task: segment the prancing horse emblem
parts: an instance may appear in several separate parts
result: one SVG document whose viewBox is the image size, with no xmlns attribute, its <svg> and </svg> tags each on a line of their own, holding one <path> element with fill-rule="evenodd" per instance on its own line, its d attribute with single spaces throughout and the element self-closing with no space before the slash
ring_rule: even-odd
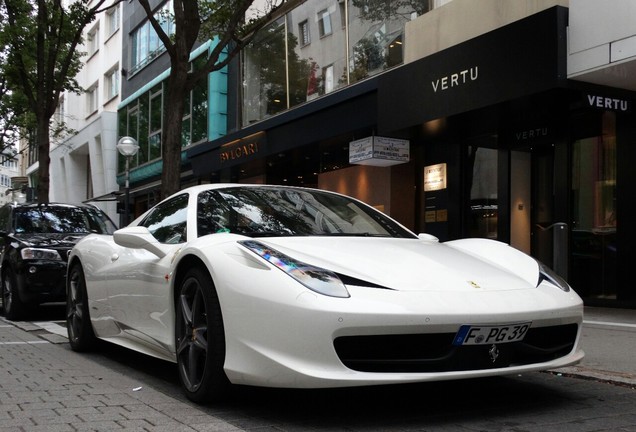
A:
<svg viewBox="0 0 636 432">
<path fill-rule="evenodd" d="M 492 363 L 495 363 L 497 359 L 499 356 L 499 350 L 496 345 L 493 344 L 489 350 L 488 352 Z"/>
</svg>

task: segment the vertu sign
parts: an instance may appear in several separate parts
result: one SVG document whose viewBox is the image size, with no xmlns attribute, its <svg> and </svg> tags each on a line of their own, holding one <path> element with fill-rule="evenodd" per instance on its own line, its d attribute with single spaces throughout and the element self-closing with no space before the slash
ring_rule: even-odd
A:
<svg viewBox="0 0 636 432">
<path fill-rule="evenodd" d="M 590 107 L 598 108 L 607 110 L 627 112 L 630 108 L 630 104 L 629 101 L 623 99 L 587 94 L 587 102 Z"/>
<path fill-rule="evenodd" d="M 431 82 L 434 93 L 467 84 L 472 81 L 476 81 L 479 76 L 479 70 L 478 66 L 474 66 L 436 79 Z"/>
</svg>

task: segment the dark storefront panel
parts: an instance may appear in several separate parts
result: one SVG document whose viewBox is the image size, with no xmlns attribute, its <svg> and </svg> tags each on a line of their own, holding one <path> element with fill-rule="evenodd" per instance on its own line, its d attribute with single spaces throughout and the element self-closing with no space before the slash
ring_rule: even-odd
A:
<svg viewBox="0 0 636 432">
<path fill-rule="evenodd" d="M 567 8 L 555 7 L 404 66 L 393 72 L 381 77 L 378 91 L 379 133 L 397 130 L 431 120 L 492 105 L 565 85 L 566 71 L 565 57 Z"/>
</svg>

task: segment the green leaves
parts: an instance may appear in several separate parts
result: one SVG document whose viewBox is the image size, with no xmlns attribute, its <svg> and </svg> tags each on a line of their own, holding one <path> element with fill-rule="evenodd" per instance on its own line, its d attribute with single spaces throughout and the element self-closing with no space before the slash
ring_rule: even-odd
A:
<svg viewBox="0 0 636 432">
<path fill-rule="evenodd" d="M 83 41 L 82 35 L 85 27 L 94 20 L 96 14 L 107 0 L 97 0 L 89 9 L 87 1 L 76 1 L 65 7 L 63 0 L 0 0 L 0 69 L 8 91 L 0 101 L 0 124 L 6 124 L 18 119 L 18 126 L 37 131 L 32 140 L 38 144 L 39 167 L 38 182 L 38 197 L 41 202 L 48 202 L 49 170 L 50 121 L 58 105 L 61 94 L 65 91 L 82 92 L 75 78 L 82 67 L 82 53 L 77 50 Z M 116 0 L 111 6 L 122 0 Z"/>
</svg>

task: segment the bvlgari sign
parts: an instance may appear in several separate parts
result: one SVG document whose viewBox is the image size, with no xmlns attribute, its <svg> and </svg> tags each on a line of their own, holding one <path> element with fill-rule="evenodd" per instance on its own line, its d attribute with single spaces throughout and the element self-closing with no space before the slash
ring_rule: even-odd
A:
<svg viewBox="0 0 636 432">
<path fill-rule="evenodd" d="M 384 167 L 404 163 L 409 161 L 410 153 L 409 141 L 401 139 L 373 136 L 349 142 L 349 163 L 354 164 Z"/>
<path fill-rule="evenodd" d="M 229 162 L 238 161 L 243 161 L 257 155 L 260 151 L 260 149 L 265 143 L 265 132 L 258 132 L 258 133 L 230 142 L 223 145 L 220 149 L 219 156 L 219 160 L 222 165 Z"/>
</svg>

